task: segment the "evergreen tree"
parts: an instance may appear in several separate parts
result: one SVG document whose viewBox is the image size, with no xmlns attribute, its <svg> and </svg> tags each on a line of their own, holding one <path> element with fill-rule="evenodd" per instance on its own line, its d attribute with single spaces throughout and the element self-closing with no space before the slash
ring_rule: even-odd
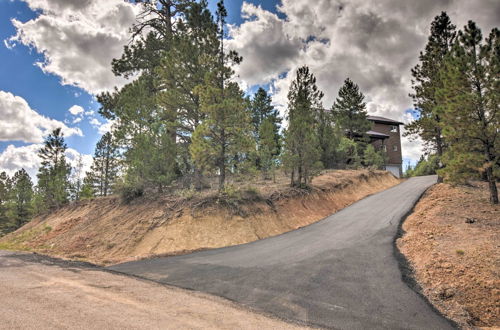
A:
<svg viewBox="0 0 500 330">
<path fill-rule="evenodd" d="M 101 196 L 106 196 L 113 192 L 113 188 L 118 174 L 120 153 L 118 147 L 114 141 L 111 133 L 107 132 L 100 139 L 97 143 L 94 154 L 93 161 L 91 168 L 91 172 L 87 174 L 91 181 L 91 186 L 96 195 Z"/>
<path fill-rule="evenodd" d="M 270 118 L 265 118 L 260 125 L 259 134 L 258 156 L 260 161 L 260 167 L 264 177 L 264 179 L 270 179 L 270 174 L 274 175 L 274 170 L 276 166 L 277 161 L 276 156 L 278 148 L 278 143 L 277 143 L 274 129 L 275 127 L 273 120 Z"/>
<path fill-rule="evenodd" d="M 335 167 L 339 160 L 337 153 L 337 149 L 342 135 L 339 129 L 335 125 L 331 113 L 322 108 L 317 109 L 318 130 L 318 135 L 319 143 L 321 154 L 321 162 L 325 168 L 331 168 Z"/>
<path fill-rule="evenodd" d="M 42 161 L 37 175 L 38 179 L 38 184 L 37 188 L 41 198 L 42 204 L 42 210 L 55 208 L 59 207 L 68 202 L 70 185 L 69 176 L 72 169 L 66 161 L 65 152 L 67 148 L 60 128 L 58 128 L 46 137 L 43 148 L 39 150 L 38 155 Z"/>
<path fill-rule="evenodd" d="M 12 223 L 11 225 L 8 212 L 9 210 L 9 206 L 11 190 L 11 180 L 5 171 L 0 173 L 0 236 L 7 233 L 7 232 L 11 231 Z"/>
<path fill-rule="evenodd" d="M 347 168 L 356 169 L 361 166 L 361 160 L 360 153 L 358 149 L 358 145 L 355 141 L 343 136 L 340 138 L 340 142 L 338 146 L 337 152 L 339 159 L 340 163 L 345 164 Z"/>
<path fill-rule="evenodd" d="M 78 155 L 75 166 L 72 169 L 70 177 L 70 198 L 73 200 L 79 200 L 82 187 L 82 182 L 84 173 L 83 172 L 83 159 L 82 155 Z"/>
<path fill-rule="evenodd" d="M 260 136 L 261 125 L 263 124 L 264 120 L 268 119 L 272 125 L 273 132 L 276 145 L 280 144 L 279 143 L 279 131 L 281 123 L 281 119 L 279 116 L 278 110 L 273 107 L 272 102 L 272 98 L 266 91 L 261 86 L 254 95 L 253 99 L 250 102 L 250 107 L 252 119 L 253 129 L 253 134 L 255 138 L 257 144 L 259 144 Z"/>
<path fill-rule="evenodd" d="M 385 164 L 384 157 L 381 153 L 376 151 L 373 145 L 369 144 L 364 151 L 363 157 L 363 161 L 364 165 L 368 167 L 372 167 L 376 169 L 382 169 L 383 165 Z"/>
<path fill-rule="evenodd" d="M 212 67 L 209 59 L 217 57 L 219 50 L 219 41 L 217 37 L 217 26 L 205 0 L 191 4 L 184 12 L 184 20 L 178 20 L 176 24 L 176 33 L 173 38 L 171 48 L 164 55 L 158 68 L 158 80 L 157 85 L 160 92 L 158 99 L 159 104 L 166 109 L 175 109 L 176 115 L 175 130 L 177 134 L 177 149 L 179 169 L 180 173 L 185 176 L 194 175 L 194 185 L 196 189 L 201 189 L 201 173 L 191 159 L 188 147 L 191 142 L 191 138 L 198 125 L 204 120 L 205 115 L 201 108 L 200 96 L 195 92 L 196 86 L 203 85 L 206 76 Z"/>
<path fill-rule="evenodd" d="M 226 178 L 226 170 L 233 160 L 235 155 L 251 151 L 250 130 L 250 119 L 246 110 L 243 93 L 235 82 L 229 80 L 234 75 L 230 67 L 226 64 L 228 60 L 238 63 L 242 60 L 233 52 L 226 54 L 223 47 L 226 11 L 222 0 L 218 4 L 217 16 L 219 43 L 218 57 L 206 58 L 212 66 L 212 70 L 206 74 L 204 83 L 196 88 L 201 104 L 201 109 L 206 119 L 198 126 L 194 132 L 190 149 L 191 156 L 200 169 L 205 168 L 216 168 L 219 176 L 219 192 L 224 190 Z"/>
<path fill-rule="evenodd" d="M 16 229 L 22 226 L 29 221 L 30 221 L 33 214 L 32 202 L 33 196 L 33 186 L 32 181 L 28 173 L 23 169 L 21 169 L 15 173 L 12 179 L 12 190 L 10 195 L 12 200 L 13 209 L 11 221 L 14 223 Z"/>
<path fill-rule="evenodd" d="M 443 114 L 437 99 L 437 91 L 442 88 L 443 82 L 440 76 L 440 70 L 442 69 L 446 55 L 450 53 L 456 36 L 455 28 L 446 12 L 442 12 L 440 15 L 435 17 L 431 25 L 431 32 L 424 52 L 421 52 L 419 57 L 420 63 L 411 70 L 413 78 L 412 82 L 414 93 L 410 95 L 413 98 L 415 109 L 418 113 L 418 118 L 411 123 L 405 126 L 406 130 L 405 136 L 420 136 L 420 137 L 429 151 L 435 151 L 440 158 L 446 147 L 446 143 L 443 138 L 442 127 L 442 120 Z M 439 177 L 440 183 L 443 179 Z"/>
<path fill-rule="evenodd" d="M 364 101 L 364 95 L 360 92 L 357 84 L 347 78 L 338 93 L 338 95 L 332 108 L 332 113 L 339 126 L 350 140 L 351 139 L 366 137 L 366 132 L 370 129 L 371 124 L 367 119 L 366 105 Z"/>
<path fill-rule="evenodd" d="M 288 127 L 285 133 L 285 146 L 286 150 L 283 158 L 285 166 L 290 170 L 291 176 L 291 185 L 307 185 L 311 179 L 322 166 L 320 159 L 321 154 L 317 130 L 317 109 L 322 108 L 321 101 L 323 94 L 316 85 L 316 79 L 307 66 L 303 66 L 297 70 L 296 77 L 292 83 L 288 95 L 288 111 L 287 115 L 288 123 Z"/>
<path fill-rule="evenodd" d="M 474 22 L 470 21 L 460 32 L 453 52 L 447 56 L 444 68 L 441 71 L 443 85 L 438 94 L 444 115 L 442 120 L 443 134 L 449 144 L 443 159 L 446 165 L 444 169 L 438 172 L 452 181 L 464 181 L 474 173 L 484 173 L 489 185 L 491 204 L 498 204 L 498 193 L 496 185 L 495 169 L 498 168 L 500 156 L 500 115 L 498 110 L 500 97 L 500 31 L 495 27 L 483 44 L 481 31 Z"/>
</svg>

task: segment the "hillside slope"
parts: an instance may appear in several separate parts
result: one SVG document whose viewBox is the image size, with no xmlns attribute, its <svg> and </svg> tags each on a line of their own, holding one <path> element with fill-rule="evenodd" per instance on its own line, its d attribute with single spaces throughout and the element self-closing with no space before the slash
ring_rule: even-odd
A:
<svg viewBox="0 0 500 330">
<path fill-rule="evenodd" d="M 262 195 L 249 190 L 236 199 L 220 200 L 213 196 L 191 197 L 159 196 L 153 199 L 143 197 L 125 205 L 116 197 L 99 198 L 89 201 L 80 201 L 60 209 L 49 215 L 37 218 L 15 232 L 0 239 L 0 248 L 29 250 L 53 256 L 90 261 L 99 264 L 109 264 L 158 255 L 177 254 L 200 249 L 214 248 L 245 243 L 279 234 L 302 227 L 317 221 L 369 195 L 398 184 L 399 180 L 386 171 L 344 171 L 328 171 L 313 180 L 312 190 L 307 191 L 290 188 L 282 188 Z"/>
</svg>

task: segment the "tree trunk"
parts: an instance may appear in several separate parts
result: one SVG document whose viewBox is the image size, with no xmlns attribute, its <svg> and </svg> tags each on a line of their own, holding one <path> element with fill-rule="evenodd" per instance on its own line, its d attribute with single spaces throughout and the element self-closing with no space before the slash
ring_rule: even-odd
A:
<svg viewBox="0 0 500 330">
<path fill-rule="evenodd" d="M 436 140 L 436 147 L 439 160 L 438 167 L 438 169 L 441 169 L 443 167 L 442 164 L 443 146 L 443 143 L 441 135 L 441 130 L 439 129 L 437 129 Z M 444 179 L 441 175 L 438 174 L 438 177 L 437 182 L 439 183 L 443 183 Z"/>
<path fill-rule="evenodd" d="M 225 134 L 224 129 L 221 134 L 222 143 L 220 156 L 219 157 L 219 169 L 220 173 L 219 178 L 219 192 L 223 191 L 224 189 L 226 172 L 225 174 L 226 167 L 225 169 L 225 146 L 226 148 L 225 141 Z"/>
<path fill-rule="evenodd" d="M 486 146 L 487 150 L 486 151 L 486 158 L 489 163 L 489 165 L 486 169 L 486 174 L 489 187 L 490 197 L 490 203 L 493 204 L 497 204 L 499 203 L 498 194 L 498 190 L 497 190 L 495 178 L 493 174 L 494 158 L 491 152 L 489 146 Z"/>
</svg>

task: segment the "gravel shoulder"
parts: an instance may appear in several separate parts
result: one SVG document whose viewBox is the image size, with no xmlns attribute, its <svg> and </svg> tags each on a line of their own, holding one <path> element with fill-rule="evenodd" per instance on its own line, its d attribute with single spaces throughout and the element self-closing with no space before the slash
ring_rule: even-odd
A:
<svg viewBox="0 0 500 330">
<path fill-rule="evenodd" d="M 69 262 L 45 257 L 34 254 L 0 251 L 0 329 L 180 329 L 299 329 L 300 327 L 244 309 L 226 300 L 208 295 L 165 286 L 152 282 L 112 273 L 83 263 Z"/>
</svg>

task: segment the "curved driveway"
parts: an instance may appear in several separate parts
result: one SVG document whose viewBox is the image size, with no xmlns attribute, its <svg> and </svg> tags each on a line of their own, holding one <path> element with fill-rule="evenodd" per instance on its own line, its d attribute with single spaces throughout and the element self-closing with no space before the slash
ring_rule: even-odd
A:
<svg viewBox="0 0 500 330">
<path fill-rule="evenodd" d="M 449 329 L 453 326 L 435 311 L 403 281 L 393 245 L 400 221 L 412 208 L 424 191 L 437 181 L 434 176 L 411 178 L 394 187 L 366 198 L 312 225 L 274 237 L 242 245 L 194 253 L 187 255 L 152 259 L 125 263 L 109 267 L 114 270 L 147 278 L 164 283 L 215 294 L 285 319 L 325 327 L 345 329 Z"/>
</svg>

